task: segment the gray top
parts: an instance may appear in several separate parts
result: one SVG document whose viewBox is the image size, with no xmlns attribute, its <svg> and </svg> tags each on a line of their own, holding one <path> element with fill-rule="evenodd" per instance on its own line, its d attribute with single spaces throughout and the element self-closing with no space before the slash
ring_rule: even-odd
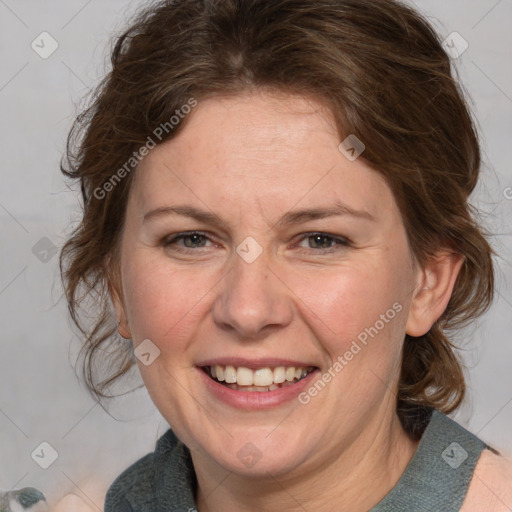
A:
<svg viewBox="0 0 512 512">
<path fill-rule="evenodd" d="M 433 411 L 431 418 L 422 436 L 417 450 L 395 487 L 377 504 L 368 512 L 458 512 L 464 500 L 475 466 L 482 451 L 490 447 L 451 419 L 437 411 Z M 132 465 L 117 478 L 107 492 L 104 512 L 194 512 L 196 508 L 194 497 L 197 483 L 189 451 L 169 429 L 157 442 L 155 452 L 147 455 Z"/>
</svg>

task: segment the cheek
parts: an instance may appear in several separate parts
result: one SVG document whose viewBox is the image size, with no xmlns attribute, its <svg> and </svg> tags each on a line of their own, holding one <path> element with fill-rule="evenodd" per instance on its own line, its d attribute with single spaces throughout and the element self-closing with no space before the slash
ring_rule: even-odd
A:
<svg viewBox="0 0 512 512">
<path fill-rule="evenodd" d="M 213 279 L 209 280 L 206 273 L 199 274 L 193 267 L 181 269 L 173 268 L 160 258 L 147 258 L 142 254 L 128 262 L 123 280 L 123 284 L 128 312 L 128 319 L 133 339 L 138 340 L 148 338 L 158 345 L 163 344 L 163 340 L 170 341 L 174 345 L 182 339 L 190 326 L 194 324 L 215 284 Z"/>
<path fill-rule="evenodd" d="M 319 348 L 324 353 L 324 365 L 322 379 L 328 379 L 330 389 L 340 407 L 338 411 L 345 411 L 359 403 L 373 404 L 377 407 L 383 396 L 394 388 L 401 360 L 401 348 L 405 326 L 405 312 L 402 280 L 397 278 L 396 272 L 381 260 L 379 264 L 373 264 L 368 260 L 360 265 L 352 265 L 327 273 L 312 275 L 297 274 L 294 290 L 301 299 L 296 302 L 307 325 L 312 329 Z M 318 390 L 313 386 L 305 391 L 313 398 Z"/>
<path fill-rule="evenodd" d="M 399 317 L 397 310 L 403 310 L 403 282 L 385 261 L 378 264 L 367 261 L 360 264 L 333 269 L 328 272 L 305 272 L 296 274 L 290 287 L 299 299 L 295 302 L 301 309 L 301 314 L 309 319 L 309 323 L 318 326 L 319 330 L 325 334 L 322 338 L 339 351 L 341 350 L 361 333 L 378 322 L 379 331 L 394 332 L 390 327 L 393 322 L 389 321 L 383 327 L 380 322 Z M 381 315 L 385 315 L 385 319 L 381 321 Z"/>
</svg>

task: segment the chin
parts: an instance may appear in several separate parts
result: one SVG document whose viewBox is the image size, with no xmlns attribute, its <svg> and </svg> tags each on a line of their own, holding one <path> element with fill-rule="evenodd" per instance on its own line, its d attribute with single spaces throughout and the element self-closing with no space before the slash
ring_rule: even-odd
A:
<svg viewBox="0 0 512 512">
<path fill-rule="evenodd" d="M 248 430 L 242 426 L 230 429 L 229 434 L 223 430 L 217 437 L 203 429 L 197 438 L 190 439 L 191 443 L 185 440 L 185 444 L 190 447 L 194 458 L 194 451 L 201 452 L 201 457 L 206 457 L 213 461 L 227 471 L 242 476 L 256 478 L 268 478 L 269 474 L 275 477 L 293 472 L 312 456 L 313 446 L 305 446 L 305 441 L 312 441 L 310 434 L 302 430 L 293 431 L 293 427 L 289 424 L 276 427 L 277 423 L 273 421 L 272 425 L 255 429 Z M 219 432 L 218 427 L 214 431 Z"/>
</svg>

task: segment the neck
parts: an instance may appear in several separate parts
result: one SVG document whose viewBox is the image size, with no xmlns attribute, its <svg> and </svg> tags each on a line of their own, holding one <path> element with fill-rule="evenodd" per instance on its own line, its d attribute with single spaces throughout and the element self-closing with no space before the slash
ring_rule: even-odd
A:
<svg viewBox="0 0 512 512">
<path fill-rule="evenodd" d="M 384 422 L 380 416 L 373 419 L 346 449 L 308 468 L 305 473 L 301 467 L 295 474 L 274 476 L 269 473 L 263 478 L 249 478 L 225 471 L 221 477 L 217 466 L 215 471 L 197 471 L 198 468 L 206 468 L 201 464 L 195 464 L 198 481 L 197 503 L 199 512 L 215 512 L 223 510 L 236 510 L 242 512 L 255 512 L 260 510 L 281 512 L 305 509 L 320 512 L 331 512 L 335 503 L 336 512 L 365 512 L 379 502 L 396 484 L 416 451 L 419 441 L 413 441 L 403 429 L 397 416 L 393 414 Z"/>
</svg>

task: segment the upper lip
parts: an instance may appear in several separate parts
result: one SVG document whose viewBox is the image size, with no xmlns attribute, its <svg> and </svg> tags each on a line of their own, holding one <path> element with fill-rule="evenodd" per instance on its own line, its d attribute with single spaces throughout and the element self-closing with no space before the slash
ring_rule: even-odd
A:
<svg viewBox="0 0 512 512">
<path fill-rule="evenodd" d="M 286 367 L 299 367 L 303 368 L 316 367 L 316 365 L 306 362 L 288 359 L 276 358 L 267 358 L 249 359 L 238 357 L 220 357 L 198 362 L 197 366 L 201 367 L 224 366 L 245 367 L 251 369 Z"/>
</svg>

